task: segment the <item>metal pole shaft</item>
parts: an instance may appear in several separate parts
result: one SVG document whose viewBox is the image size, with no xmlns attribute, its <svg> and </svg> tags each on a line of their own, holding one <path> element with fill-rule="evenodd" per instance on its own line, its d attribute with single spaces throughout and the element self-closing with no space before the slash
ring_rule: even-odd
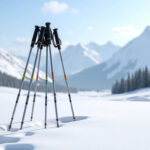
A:
<svg viewBox="0 0 150 150">
<path fill-rule="evenodd" d="M 70 103 L 72 113 L 73 117 L 73 120 L 75 120 L 74 110 L 73 107 L 70 93 L 68 84 L 67 80 L 67 76 L 66 75 L 64 66 L 62 57 L 60 48 L 59 50 L 59 53 L 61 62 L 64 75 L 64 77 L 67 89 L 68 93 L 68 95 Z"/>
<path fill-rule="evenodd" d="M 53 85 L 53 89 L 54 101 L 55 107 L 56 121 L 57 127 L 59 127 L 58 113 L 57 106 L 56 92 L 55 85 L 54 73 L 53 68 L 52 54 L 51 51 L 51 46 L 49 45 L 50 61 L 51 65 L 51 72 Z"/>
<path fill-rule="evenodd" d="M 26 73 L 28 66 L 31 54 L 33 47 L 31 47 L 29 53 L 28 57 L 24 71 L 22 78 L 21 84 L 19 90 L 16 100 L 12 115 L 10 123 L 8 128 L 8 132 L 10 130 L 13 122 L 14 116 L 16 111 L 17 105 L 19 101 L 20 96 L 24 81 L 24 79 L 26 75 Z"/>
<path fill-rule="evenodd" d="M 45 96 L 45 125 L 44 123 L 46 129 L 47 127 L 47 101 L 48 87 L 48 48 L 46 45 L 46 77 L 45 81 L 46 85 Z"/>
<path fill-rule="evenodd" d="M 30 81 L 29 86 L 28 92 L 25 104 L 24 112 L 23 113 L 21 125 L 20 129 L 22 129 L 24 122 L 26 111 L 29 100 L 30 93 L 33 79 L 34 77 L 34 73 L 35 69 L 38 56 L 39 51 L 39 47 L 37 50 L 37 54 L 36 55 L 33 69 Z"/>
<path fill-rule="evenodd" d="M 38 61 L 38 64 L 37 73 L 35 87 L 34 94 L 32 108 L 31 117 L 31 122 L 33 118 L 34 109 L 36 96 L 37 88 L 37 87 L 39 76 L 40 64 L 41 58 L 41 54 L 42 50 L 40 50 Z"/>
</svg>

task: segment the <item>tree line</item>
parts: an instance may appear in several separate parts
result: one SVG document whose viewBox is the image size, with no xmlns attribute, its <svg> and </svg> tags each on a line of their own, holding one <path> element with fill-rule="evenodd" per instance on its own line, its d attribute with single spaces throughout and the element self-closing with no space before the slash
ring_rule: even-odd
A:
<svg viewBox="0 0 150 150">
<path fill-rule="evenodd" d="M 21 80 L 11 76 L 5 73 L 2 73 L 0 70 L 0 86 L 10 87 L 15 88 L 20 88 L 21 82 Z M 42 81 L 38 81 L 38 86 L 37 91 L 44 92 L 45 90 L 45 81 L 43 80 L 44 81 L 40 80 Z M 66 87 L 63 86 L 57 83 L 56 84 L 56 91 L 59 92 L 67 92 L 67 91 Z M 22 89 L 28 90 L 29 85 L 29 81 L 24 81 L 23 87 Z M 52 92 L 53 90 L 52 83 L 49 82 L 48 87 L 48 92 Z M 77 92 L 77 89 L 73 88 L 70 88 L 70 91 L 73 92 Z M 33 92 L 35 88 L 35 83 L 34 81 L 31 89 Z"/>
<path fill-rule="evenodd" d="M 130 74 L 129 72 L 128 75 L 126 78 L 122 78 L 120 81 L 116 81 L 112 87 L 112 94 L 116 94 L 123 93 L 136 90 L 137 89 L 148 87 L 150 87 L 150 73 L 147 67 L 146 66 L 143 70 L 141 69 L 137 70 L 136 72 L 131 75 Z"/>
</svg>

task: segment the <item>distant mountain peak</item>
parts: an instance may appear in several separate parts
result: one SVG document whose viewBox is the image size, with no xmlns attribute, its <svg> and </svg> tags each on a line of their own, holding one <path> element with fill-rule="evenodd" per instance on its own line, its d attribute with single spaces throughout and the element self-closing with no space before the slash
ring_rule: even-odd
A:
<svg viewBox="0 0 150 150">
<path fill-rule="evenodd" d="M 82 47 L 81 43 L 77 43 L 76 46 L 78 47 Z"/>
<path fill-rule="evenodd" d="M 104 45 L 114 45 L 111 41 L 107 41 Z"/>
<path fill-rule="evenodd" d="M 95 42 L 89 42 L 91 43 L 87 44 L 87 47 L 93 47 L 98 46 L 96 47 L 105 46 L 116 46 L 120 47 L 120 46 L 115 44 L 111 41 L 108 41 L 103 44 L 101 44 L 101 45 Z"/>
<path fill-rule="evenodd" d="M 142 35 L 149 35 L 150 37 L 150 26 L 147 26 L 143 32 Z"/>
<path fill-rule="evenodd" d="M 99 46 L 101 45 L 97 43 L 92 41 L 93 42 L 91 42 L 86 45 L 90 45 Z"/>
<path fill-rule="evenodd" d="M 147 26 L 144 31 L 145 32 L 150 32 L 150 26 Z"/>
</svg>

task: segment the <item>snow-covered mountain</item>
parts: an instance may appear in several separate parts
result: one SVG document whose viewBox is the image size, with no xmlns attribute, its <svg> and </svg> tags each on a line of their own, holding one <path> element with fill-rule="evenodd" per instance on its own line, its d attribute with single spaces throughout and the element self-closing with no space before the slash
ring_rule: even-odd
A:
<svg viewBox="0 0 150 150">
<path fill-rule="evenodd" d="M 142 68 L 146 66 L 150 68 L 150 33 L 150 26 L 148 26 L 143 32 L 141 35 L 127 43 L 119 52 L 114 54 L 112 58 L 106 63 L 107 65 L 106 70 L 110 68 L 115 64 L 119 64 L 117 68 L 110 74 L 107 76 L 111 78 L 111 77 L 115 76 L 115 75 L 123 70 L 125 70 L 129 72 L 132 72 L 140 68 Z M 132 66 L 134 67 L 129 67 Z"/>
<path fill-rule="evenodd" d="M 21 79 L 24 71 L 25 66 L 25 62 L 19 59 L 11 54 L 5 50 L 1 48 L 0 49 L 0 71 L 9 75 L 15 77 L 19 79 Z M 26 75 L 27 78 L 30 78 L 31 77 L 32 69 L 33 68 L 32 65 L 29 64 L 28 69 Z M 39 78 L 41 79 L 45 79 L 45 75 L 41 70 L 40 73 Z M 36 74 L 36 69 L 35 72 Z"/>
<path fill-rule="evenodd" d="M 150 67 L 150 26 L 148 26 L 141 35 L 134 39 L 129 42 L 117 52 L 107 61 L 99 65 L 92 67 L 81 72 L 70 77 L 70 82 L 71 86 L 74 86 L 79 88 L 92 89 L 99 89 L 110 88 L 111 86 L 116 80 L 126 76 L 128 72 L 133 72 L 138 69 L 140 68 L 144 68 L 146 65 L 149 69 Z"/>
<path fill-rule="evenodd" d="M 109 42 L 105 43 L 104 45 L 100 45 L 94 42 L 92 42 L 86 45 L 83 45 L 79 43 L 75 45 L 70 45 L 65 48 L 62 52 L 63 59 L 66 71 L 67 74 L 70 75 L 77 73 L 83 70 L 101 63 L 110 58 L 114 53 L 120 49 L 120 46 L 114 45 L 113 43 Z M 55 75 L 58 76 L 62 76 L 62 69 L 59 55 L 57 52 L 54 56 L 53 60 Z M 45 56 L 42 56 L 43 59 L 41 59 L 41 71 L 42 69 L 45 73 Z M 35 55 L 34 53 L 31 57 L 31 62 L 29 63 L 33 64 Z M 24 61 L 26 61 L 27 58 L 24 56 L 17 56 Z"/>
<path fill-rule="evenodd" d="M 96 43 L 92 42 L 85 46 L 84 46 L 80 44 L 75 45 L 71 45 L 66 48 L 62 53 L 63 59 L 67 74 L 71 75 L 81 71 L 85 69 L 96 65 L 101 63 L 111 57 L 113 53 L 117 51 L 120 47 L 115 45 L 110 42 L 107 43 L 103 45 L 99 45 Z M 62 75 L 62 71 L 60 61 L 59 54 L 56 54 L 54 58 L 54 65 L 55 71 L 57 76 Z M 109 54 L 105 53 L 108 52 L 109 52 Z"/>
<path fill-rule="evenodd" d="M 91 50 L 80 44 L 76 44 L 78 45 L 71 45 L 66 48 L 67 49 L 62 52 L 63 59 L 67 74 L 73 74 L 81 71 L 86 68 L 93 66 L 100 63 L 100 59 L 99 55 L 96 51 L 92 50 Z M 54 57 L 54 68 L 57 75 L 57 76 L 62 74 L 62 70 L 60 60 L 59 54 L 56 54 Z"/>
<path fill-rule="evenodd" d="M 107 60 L 116 52 L 122 47 L 119 46 L 114 44 L 110 41 L 109 41 L 103 45 L 100 45 L 94 42 L 89 43 L 87 46 L 88 48 L 94 50 L 99 53 L 101 62 L 103 62 Z"/>
</svg>

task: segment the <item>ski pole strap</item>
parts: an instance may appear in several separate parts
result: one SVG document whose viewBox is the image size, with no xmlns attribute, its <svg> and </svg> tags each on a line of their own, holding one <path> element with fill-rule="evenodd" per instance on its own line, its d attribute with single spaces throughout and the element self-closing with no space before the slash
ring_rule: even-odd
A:
<svg viewBox="0 0 150 150">
<path fill-rule="evenodd" d="M 42 49 L 43 45 L 44 38 L 43 40 L 44 37 L 45 27 L 42 26 L 40 32 L 40 34 L 38 40 L 38 48 Z"/>
<path fill-rule="evenodd" d="M 57 29 L 53 29 L 53 33 L 55 38 L 56 44 L 55 44 L 58 49 L 60 50 L 61 49 L 60 45 L 61 47 L 61 41 L 58 35 L 58 29 L 56 28 Z"/>
<path fill-rule="evenodd" d="M 37 38 L 37 35 L 39 31 L 39 26 L 35 26 L 35 28 L 32 39 L 31 44 L 32 49 L 33 48 Z"/>
</svg>

